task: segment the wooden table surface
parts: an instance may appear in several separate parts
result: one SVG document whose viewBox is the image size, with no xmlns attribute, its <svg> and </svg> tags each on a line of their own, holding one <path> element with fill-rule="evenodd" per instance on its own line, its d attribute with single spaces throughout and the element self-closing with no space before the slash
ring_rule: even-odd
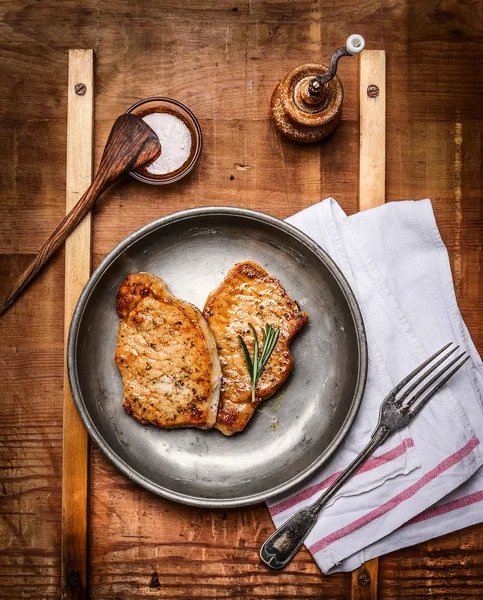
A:
<svg viewBox="0 0 483 600">
<path fill-rule="evenodd" d="M 94 212 L 93 265 L 130 232 L 154 219 L 180 209 L 211 205 L 235 205 L 261 210 L 283 218 L 331 194 L 349 214 L 358 210 L 358 59 L 342 59 L 339 70 L 346 91 L 342 121 L 333 136 L 317 146 L 302 146 L 279 137 L 269 119 L 269 100 L 277 81 L 299 62 L 325 62 L 353 31 L 365 35 L 368 48 L 387 50 L 387 201 L 431 197 L 442 236 L 451 256 L 455 286 L 462 313 L 477 346 L 483 351 L 483 313 L 481 175 L 483 30 L 481 1 L 378 0 L 328 1 L 199 0 L 130 2 L 126 0 L 3 0 L 0 34 L 1 124 L 0 291 L 3 295 L 62 217 L 65 204 L 65 180 L 68 48 L 94 48 L 96 55 L 95 158 L 96 165 L 114 118 L 135 101 L 151 95 L 167 95 L 186 103 L 198 115 L 204 134 L 204 151 L 195 171 L 180 183 L 167 187 L 147 186 L 128 177 L 114 186 L 99 202 Z M 261 566 L 256 552 L 272 527 L 266 507 L 219 511 L 180 506 L 147 492 L 119 474 L 91 442 L 89 474 L 89 580 L 92 599 L 149 598 L 232 598 L 269 599 L 351 598 L 350 574 L 322 575 L 305 549 L 284 572 L 272 572 Z M 0 320 L 1 434 L 2 487 L 0 546 L 0 598 L 56 599 L 60 597 L 60 562 L 64 260 L 60 251 L 14 307 Z M 379 559 L 379 598 L 483 598 L 483 526 L 476 526 Z"/>
</svg>

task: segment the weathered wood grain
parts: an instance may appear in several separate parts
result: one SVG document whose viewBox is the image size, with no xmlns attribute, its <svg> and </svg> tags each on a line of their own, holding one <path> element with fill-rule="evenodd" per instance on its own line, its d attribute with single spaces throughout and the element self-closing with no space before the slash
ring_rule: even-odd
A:
<svg viewBox="0 0 483 600">
<path fill-rule="evenodd" d="M 359 91 L 360 111 L 359 183 L 359 210 L 365 210 L 378 206 L 385 203 L 386 124 L 386 58 L 384 50 L 367 50 L 360 55 L 360 87 Z"/>
<path fill-rule="evenodd" d="M 354 570 L 351 575 L 352 580 L 351 595 L 351 600 L 376 600 L 378 596 L 379 568 L 379 559 L 375 558 L 366 562 L 357 569 Z"/>
<path fill-rule="evenodd" d="M 43 0 L 7 0 L 1 4 L 0 182 L 0 288 L 1 296 L 64 215 L 67 53 L 71 47 L 88 47 L 96 50 L 96 166 L 115 117 L 133 102 L 154 93 L 172 96 L 189 105 L 200 119 L 204 135 L 204 150 L 195 170 L 179 184 L 158 188 L 126 178 L 111 188 L 95 209 L 93 236 L 93 266 L 125 235 L 155 218 L 183 208 L 213 204 L 249 206 L 283 217 L 332 194 L 349 214 L 358 210 L 359 124 L 357 60 L 341 59 L 340 71 L 345 93 L 342 122 L 334 134 L 318 146 L 304 148 L 275 135 L 269 119 L 269 100 L 276 82 L 298 63 L 323 60 L 353 32 L 364 34 L 368 48 L 387 51 L 387 130 L 386 199 L 431 197 L 440 229 L 455 268 L 457 292 L 462 312 L 477 346 L 483 351 L 483 291 L 480 248 L 483 244 L 481 147 L 482 3 L 467 0 L 436 3 L 425 0 L 329 2 L 193 0 L 132 3 L 124 0 Z M 114 470 L 97 448 L 92 448 L 90 481 L 89 578 L 93 600 L 161 597 L 178 598 L 349 599 L 351 575 L 322 576 L 306 551 L 301 552 L 286 573 L 270 573 L 258 564 L 256 550 L 271 528 L 265 507 L 228 511 L 202 511 L 169 503 L 140 489 Z M 0 376 L 3 393 L 0 403 L 2 484 L 0 547 L 0 598 L 59 599 L 60 593 L 61 481 L 64 263 L 61 251 L 0 323 Z M 383 557 L 379 562 L 379 594 L 382 599 L 481 597 L 482 526 Z M 315 40 L 320 27 L 320 47 Z"/>
<path fill-rule="evenodd" d="M 64 600 L 84 600 L 87 596 L 87 554 L 88 482 L 88 436 L 75 407 L 69 385 L 66 361 L 64 357 L 63 439 L 62 468 L 62 534 L 61 549 L 62 571 L 62 596 Z M 94 58 L 92 50 L 73 50 L 69 50 L 67 143 L 66 196 L 66 214 L 70 213 L 91 183 L 94 133 Z M 83 288 L 90 276 L 91 262 L 92 230 L 91 215 L 89 211 L 66 241 L 65 248 L 64 313 L 64 347 L 67 341 L 68 332 L 75 307 Z M 79 83 L 85 86 L 84 94 L 76 94 L 76 87 Z"/>
<path fill-rule="evenodd" d="M 67 238 L 82 221 L 84 216 L 88 214 L 98 197 L 115 181 L 122 175 L 143 165 L 159 156 L 161 150 L 157 136 L 141 119 L 131 114 L 121 114 L 115 121 L 110 133 L 98 170 L 92 182 L 55 229 L 44 242 L 33 260 L 14 282 L 7 296 L 0 305 L 0 318 L 13 304 L 49 260 L 63 244 Z M 76 169 L 82 160 L 69 165 L 69 152 L 74 155 L 74 150 L 81 146 L 82 136 L 77 134 L 75 143 L 70 141 L 71 133 L 68 127 L 67 189 L 70 183 L 69 178 L 76 174 Z M 76 93 L 70 86 L 72 77 L 69 77 L 69 98 Z M 75 195 L 81 185 L 75 183 Z M 77 85 L 86 87 L 82 82 Z M 83 125 L 83 133 L 87 128 Z"/>
<path fill-rule="evenodd" d="M 386 199 L 385 186 L 386 138 L 386 58 L 384 50 L 367 50 L 360 57 L 359 91 L 360 113 L 359 174 L 359 211 L 366 210 L 384 204 Z M 351 600 L 376 600 L 378 593 L 378 559 L 376 558 L 367 562 L 352 572 Z"/>
</svg>

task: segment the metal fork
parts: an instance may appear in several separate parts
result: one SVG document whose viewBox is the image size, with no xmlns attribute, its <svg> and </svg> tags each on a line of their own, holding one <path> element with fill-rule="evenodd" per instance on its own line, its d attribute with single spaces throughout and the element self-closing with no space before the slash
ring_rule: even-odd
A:
<svg viewBox="0 0 483 600">
<path fill-rule="evenodd" d="M 431 356 L 395 386 L 382 402 L 378 423 L 368 444 L 354 460 L 333 483 L 313 504 L 298 511 L 281 527 L 272 534 L 261 547 L 260 554 L 261 560 L 272 569 L 280 569 L 286 566 L 294 556 L 317 521 L 320 511 L 343 485 L 359 468 L 374 451 L 389 437 L 409 424 L 423 408 L 434 394 L 443 387 L 446 383 L 463 365 L 470 357 L 463 352 L 444 365 L 434 376 L 428 377 L 454 353 L 460 346 L 454 346 L 445 354 L 441 356 L 453 343 L 449 343 Z M 412 383 L 404 390 L 411 381 Z"/>
</svg>

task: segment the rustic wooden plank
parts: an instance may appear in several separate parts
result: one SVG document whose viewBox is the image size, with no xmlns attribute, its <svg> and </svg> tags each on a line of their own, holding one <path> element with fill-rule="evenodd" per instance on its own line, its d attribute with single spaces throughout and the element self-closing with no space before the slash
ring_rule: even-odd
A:
<svg viewBox="0 0 483 600">
<path fill-rule="evenodd" d="M 377 558 L 366 562 L 359 568 L 352 572 L 351 600 L 376 600 L 378 597 L 378 567 L 379 561 Z"/>
<path fill-rule="evenodd" d="M 377 206 L 385 203 L 385 164 L 386 122 L 385 106 L 386 90 L 386 64 L 384 51 L 367 50 L 360 55 L 360 142 L 359 167 L 359 209 L 363 210 Z M 376 600 L 378 593 L 378 558 L 367 562 L 352 573 L 351 600 Z M 377 85 L 377 94 L 373 87 Z"/>
<path fill-rule="evenodd" d="M 360 55 L 360 140 L 359 167 L 359 210 L 365 210 L 385 203 L 385 159 L 386 129 L 386 81 L 385 51 L 367 50 Z"/>
<path fill-rule="evenodd" d="M 398 37 L 395 54 L 388 66 L 388 97 L 398 97 L 398 103 L 389 102 L 387 108 L 388 140 L 387 183 L 388 199 L 431 197 L 440 232 L 449 252 L 458 302 L 465 321 L 480 352 L 483 348 L 483 333 L 481 316 L 483 276 L 481 265 L 481 247 L 483 240 L 483 216 L 481 212 L 481 152 L 483 125 L 481 118 L 481 84 L 476 90 L 474 73 L 481 73 L 483 52 L 473 45 L 480 37 L 474 32 L 481 20 L 482 5 L 468 2 L 449 3 L 443 11 L 412 2 L 393 5 L 391 19 L 384 26 L 384 36 Z M 481 598 L 483 529 L 481 524 L 381 557 L 379 561 L 379 591 L 382 598 L 396 600 L 410 597 L 415 600 L 426 598 Z M 390 24 L 396 17 L 400 25 L 394 30 Z"/>
<path fill-rule="evenodd" d="M 383 575 L 380 580 L 380 593 L 382 598 L 390 600 L 408 598 L 419 600 L 426 598 L 458 599 L 463 598 L 483 598 L 483 554 L 481 550 L 483 543 L 483 525 L 480 524 L 385 556 L 380 559 L 381 571 Z"/>
<path fill-rule="evenodd" d="M 62 487 L 62 593 L 65 600 L 82 600 L 86 599 L 87 537 L 87 488 L 88 466 L 88 437 L 72 400 L 66 366 L 64 372 Z M 66 213 L 70 212 L 92 181 L 94 87 L 93 50 L 69 50 L 67 141 Z M 66 342 L 72 316 L 80 294 L 90 275 L 91 261 L 91 216 L 89 212 L 65 242 L 65 289 L 64 312 L 64 337 Z M 75 92 L 79 86 L 83 86 L 79 93 Z"/>
<path fill-rule="evenodd" d="M 67 49 L 77 46 L 97 49 L 95 157 L 98 161 L 114 118 L 135 101 L 152 94 L 166 94 L 187 103 L 201 120 L 205 146 L 196 170 L 175 186 L 146 186 L 127 177 L 114 186 L 95 208 L 93 251 L 96 264 L 116 243 L 139 226 L 175 210 L 211 204 L 248 206 L 284 217 L 332 194 L 349 214 L 358 210 L 358 73 L 356 60 L 343 58 L 339 64 L 345 95 L 342 120 L 336 132 L 318 146 L 304 148 L 282 139 L 282 158 L 269 119 L 269 98 L 277 81 L 295 65 L 307 61 L 324 62 L 353 30 L 365 35 L 369 49 L 386 49 L 388 65 L 387 94 L 398 101 L 387 104 L 387 200 L 431 197 L 441 233 L 453 263 L 459 261 L 458 296 L 463 314 L 478 349 L 483 350 L 483 298 L 481 182 L 481 71 L 483 63 L 482 4 L 466 0 L 435 3 L 428 0 L 325 2 L 197 0 L 133 3 L 116 0 L 46 0 L 40 4 L 24 0 L 7 0 L 0 5 L 2 39 L 0 57 L 3 92 L 0 98 L 0 179 L 3 185 L 0 213 L 0 297 L 63 216 L 67 90 Z M 97 448 L 91 450 L 89 555 L 92 600 L 163 597 L 273 599 L 327 598 L 345 600 L 350 596 L 351 576 L 345 573 L 323 577 L 306 551 L 300 552 L 286 573 L 265 573 L 257 561 L 256 549 L 272 526 L 264 506 L 223 512 L 198 510 L 172 504 L 140 489 L 115 470 Z M 8 599 L 59 600 L 60 582 L 63 326 L 63 256 L 60 252 L 19 301 L 0 321 L 1 445 L 0 597 Z M 481 597 L 483 542 L 481 525 L 379 559 L 379 592 L 382 599 Z M 455 123 L 461 122 L 460 209 L 456 200 Z M 315 154 L 320 155 L 320 177 L 304 177 L 304 163 L 309 161 L 315 176 Z M 309 30 L 321 26 L 320 47 Z M 161 587 L 150 587 L 156 571 Z"/>
</svg>

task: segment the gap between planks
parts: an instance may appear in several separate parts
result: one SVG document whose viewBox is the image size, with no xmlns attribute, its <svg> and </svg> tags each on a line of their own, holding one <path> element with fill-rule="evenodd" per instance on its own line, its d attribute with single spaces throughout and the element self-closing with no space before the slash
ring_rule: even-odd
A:
<svg viewBox="0 0 483 600">
<path fill-rule="evenodd" d="M 88 437 L 72 399 L 67 373 L 66 361 L 64 358 L 63 441 L 62 484 L 62 600 L 84 600 L 86 596 L 87 576 L 87 487 L 88 465 Z M 66 202 L 66 214 L 75 205 L 92 181 L 93 137 L 93 50 L 69 50 L 68 90 Z M 89 212 L 66 241 L 65 252 L 64 348 L 66 348 L 71 319 L 80 294 L 90 275 L 91 265 L 91 215 Z M 80 84 L 85 85 L 78 94 L 75 90 Z"/>
<path fill-rule="evenodd" d="M 379 50 L 365 50 L 360 56 L 360 151 L 359 174 L 359 210 L 364 210 L 384 204 L 385 200 L 385 154 L 386 132 L 386 62 L 385 51 Z M 351 600 L 376 600 L 378 593 L 378 558 L 365 563 L 352 573 Z"/>
</svg>

